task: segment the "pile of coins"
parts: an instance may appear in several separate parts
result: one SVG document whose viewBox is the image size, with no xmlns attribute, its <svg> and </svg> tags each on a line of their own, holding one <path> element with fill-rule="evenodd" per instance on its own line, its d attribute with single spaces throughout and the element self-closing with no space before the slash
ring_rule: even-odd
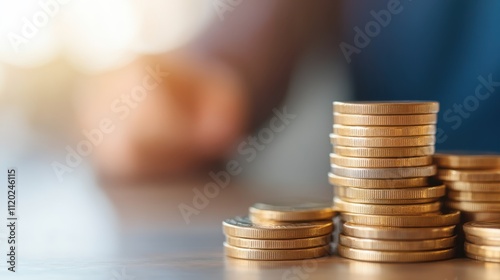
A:
<svg viewBox="0 0 500 280">
<path fill-rule="evenodd" d="M 336 209 L 342 213 L 342 219 L 346 222 L 339 239 L 338 254 L 344 257 L 358 260 L 384 262 L 414 262 L 440 260 L 453 257 L 455 241 L 454 226 L 459 222 L 459 212 L 454 212 L 442 214 L 439 199 L 445 195 L 445 185 L 430 185 L 428 178 L 436 174 L 436 166 L 432 164 L 434 151 L 437 116 L 440 105 L 436 102 L 406 102 L 354 103 L 334 102 L 334 123 L 331 141 L 334 146 L 331 156 L 331 172 L 328 177 L 335 190 L 334 204 Z"/>
<path fill-rule="evenodd" d="M 460 210 L 462 213 L 462 221 L 483 221 L 496 220 L 500 219 L 500 155 L 476 155 L 454 154 L 436 154 L 434 158 L 439 168 L 438 179 L 442 180 L 447 187 L 447 196 L 448 200 L 446 204 L 450 209 Z"/>
<path fill-rule="evenodd" d="M 466 240 L 464 248 L 467 256 L 470 258 L 482 261 L 493 262 L 500 262 L 500 221 L 493 221 L 491 222 L 469 222 L 465 224 L 463 228 L 465 233 Z"/>
<path fill-rule="evenodd" d="M 333 225 L 332 220 L 334 214 L 331 205 L 309 204 L 294 206 L 277 206 L 258 203 L 249 208 L 250 217 L 237 217 L 223 221 L 223 229 L 226 239 L 224 246 L 226 255 L 233 258 L 252 260 L 294 260 L 315 258 L 330 255 L 330 245 L 332 238 Z"/>
</svg>

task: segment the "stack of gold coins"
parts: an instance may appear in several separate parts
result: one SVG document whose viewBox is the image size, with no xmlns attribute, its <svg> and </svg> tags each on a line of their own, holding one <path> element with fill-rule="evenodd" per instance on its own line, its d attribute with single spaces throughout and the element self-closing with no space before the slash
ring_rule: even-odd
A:
<svg viewBox="0 0 500 280">
<path fill-rule="evenodd" d="M 437 178 L 442 180 L 447 187 L 447 207 L 462 211 L 462 222 L 475 221 L 483 221 L 496 220 L 500 219 L 500 155 L 477 155 L 455 154 L 437 154 L 433 157 L 439 169 Z"/>
<path fill-rule="evenodd" d="M 331 141 L 334 146 L 331 156 L 331 172 L 328 177 L 335 190 L 334 205 L 342 214 L 343 220 L 347 222 L 339 239 L 338 253 L 342 256 L 358 260 L 388 262 L 413 262 L 446 259 L 453 256 L 455 243 L 454 228 L 459 219 L 458 212 L 441 214 L 441 203 L 439 199 L 445 195 L 445 185 L 429 185 L 428 178 L 436 174 L 436 168 L 431 161 L 434 150 L 437 115 L 440 105 L 436 102 L 406 102 L 354 103 L 334 102 L 334 123 Z"/>
<path fill-rule="evenodd" d="M 463 227 L 465 234 L 466 240 L 464 248 L 467 256 L 473 259 L 490 262 L 500 262 L 500 220 L 487 222 L 468 222 Z"/>
<path fill-rule="evenodd" d="M 306 204 L 294 206 L 275 206 L 267 204 L 258 203 L 250 207 L 250 217 L 237 217 L 223 221 L 223 230 L 226 236 L 226 241 L 224 245 L 226 256 L 250 260 L 291 260 L 315 258 L 329 255 L 333 228 L 332 219 L 334 215 L 331 205 L 311 204 Z"/>
</svg>

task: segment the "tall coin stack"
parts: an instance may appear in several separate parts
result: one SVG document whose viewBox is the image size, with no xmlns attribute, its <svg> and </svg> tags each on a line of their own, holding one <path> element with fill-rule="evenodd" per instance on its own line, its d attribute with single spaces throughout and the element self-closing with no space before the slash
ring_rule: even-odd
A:
<svg viewBox="0 0 500 280">
<path fill-rule="evenodd" d="M 437 115 L 440 105 L 436 102 L 406 102 L 354 103 L 334 102 L 334 123 L 331 141 L 334 146 L 331 156 L 331 172 L 328 177 L 335 190 L 334 207 L 342 213 L 342 219 L 345 223 L 339 239 L 338 254 L 344 257 L 358 260 L 382 262 L 415 262 L 441 260 L 453 257 L 455 242 L 454 229 L 459 220 L 459 212 L 441 213 L 441 203 L 439 199 L 445 195 L 445 185 L 429 185 L 428 178 L 436 174 L 436 167 L 431 163 L 434 150 Z"/>
<path fill-rule="evenodd" d="M 294 260 L 315 258 L 330 255 L 330 245 L 333 228 L 332 219 L 334 214 L 331 205 L 307 204 L 292 206 L 275 206 L 261 203 L 257 203 L 250 207 L 250 217 L 237 217 L 223 221 L 223 230 L 226 236 L 226 240 L 224 244 L 225 254 L 230 257 L 249 260 Z"/>
<path fill-rule="evenodd" d="M 469 222 L 465 224 L 463 228 L 465 232 L 466 241 L 464 248 L 467 256 L 470 258 L 482 261 L 493 262 L 500 262 L 500 221 L 487 222 Z"/>
<path fill-rule="evenodd" d="M 500 220 L 500 155 L 478 155 L 456 154 L 436 154 L 434 157 L 439 169 L 437 178 L 442 180 L 447 187 L 447 207 L 461 211 L 462 215 L 462 222 Z"/>
</svg>

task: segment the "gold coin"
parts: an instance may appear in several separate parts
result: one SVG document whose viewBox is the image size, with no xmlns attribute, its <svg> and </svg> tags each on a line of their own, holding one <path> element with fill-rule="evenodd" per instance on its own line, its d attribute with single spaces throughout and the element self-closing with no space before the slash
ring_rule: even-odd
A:
<svg viewBox="0 0 500 280">
<path fill-rule="evenodd" d="M 257 203 L 249 208 L 250 215 L 265 220 L 284 221 L 282 222 L 293 221 L 306 221 L 323 220 L 332 219 L 334 215 L 331 204 L 310 203 L 306 203 L 290 206 L 280 206 L 261 203 Z"/>
<path fill-rule="evenodd" d="M 495 262 L 500 263 L 500 258 L 491 258 L 480 256 L 474 255 L 466 252 L 465 255 L 469 258 L 479 261 L 486 262 Z"/>
<path fill-rule="evenodd" d="M 441 204 L 440 202 L 425 203 L 421 204 L 407 205 L 378 205 L 357 203 L 353 203 L 344 201 L 334 197 L 334 204 L 340 211 L 360 214 L 377 215 L 419 215 L 421 214 L 439 211 Z"/>
<path fill-rule="evenodd" d="M 337 197 L 344 201 L 348 202 L 365 204 L 386 205 L 392 205 L 413 204 L 418 204 L 429 203 L 438 201 L 438 199 L 436 198 L 414 199 L 394 199 L 390 200 L 386 199 L 379 199 L 357 198 L 350 198 L 337 195 Z"/>
<path fill-rule="evenodd" d="M 246 216 L 245 218 L 239 217 L 234 218 L 223 221 L 223 229 L 225 234 L 230 236 L 254 239 L 289 239 L 306 238 L 325 235 L 331 233 L 333 229 L 333 225 L 331 221 L 311 222 L 294 223 L 274 225 L 272 224 L 253 224 Z"/>
<path fill-rule="evenodd" d="M 485 238 L 481 237 L 467 234 L 465 236 L 467 241 L 470 243 L 472 243 L 477 245 L 494 246 L 500 246 L 500 238 L 489 238 L 491 237 Z"/>
<path fill-rule="evenodd" d="M 434 135 L 436 132 L 436 125 L 405 126 L 379 126 L 375 127 L 359 126 L 347 126 L 336 124 L 333 127 L 333 133 L 339 135 L 343 136 L 362 137 L 392 137 L 411 136 L 430 135 Z"/>
<path fill-rule="evenodd" d="M 454 235 L 455 226 L 435 227 L 406 228 L 394 227 L 372 226 L 359 225 L 350 223 L 344 223 L 342 230 L 343 234 L 350 236 L 361 238 L 365 238 L 381 240 L 416 240 L 435 239 L 449 237 Z"/>
<path fill-rule="evenodd" d="M 334 124 L 361 126 L 404 126 L 419 125 L 436 124 L 437 120 L 437 115 L 435 114 L 403 115 L 360 115 L 346 114 L 334 113 Z"/>
<path fill-rule="evenodd" d="M 447 196 L 449 199 L 459 201 L 485 202 L 500 202 L 500 193 L 478 192 L 468 192 L 452 191 L 448 191 Z"/>
<path fill-rule="evenodd" d="M 336 155 L 351 157 L 373 158 L 389 158 L 408 157 L 412 157 L 433 155 L 435 150 L 434 146 L 411 147 L 383 148 L 365 148 L 355 147 L 337 146 L 333 146 L 333 151 Z"/>
<path fill-rule="evenodd" d="M 336 175 L 344 177 L 356 178 L 363 179 L 391 179 L 406 178 L 423 177 L 432 176 L 436 174 L 436 166 L 434 165 L 415 167 L 387 168 L 356 168 L 344 167 L 332 164 L 331 167 L 331 172 Z"/>
<path fill-rule="evenodd" d="M 339 237 L 339 243 L 344 246 L 356 249 L 386 251 L 425 251 L 443 249 L 452 248 L 455 246 L 456 236 L 437 239 L 403 241 L 367 239 L 368 238 L 360 238 L 348 236 L 341 234 Z"/>
<path fill-rule="evenodd" d="M 363 261 L 382 262 L 392 262 L 396 263 L 409 262 L 422 262 L 442 260 L 453 258 L 455 253 L 454 249 L 448 249 L 432 251 L 399 252 L 369 250 L 355 249 L 339 245 L 338 250 L 339 255 L 346 258 Z"/>
<path fill-rule="evenodd" d="M 343 221 L 355 224 L 363 225 L 376 226 L 401 227 L 407 228 L 408 227 L 438 227 L 454 225 L 458 224 L 460 220 L 460 211 L 451 211 L 453 212 L 442 214 L 426 214 L 415 216 L 407 216 L 371 215 L 348 213 L 342 213 L 341 217 Z"/>
<path fill-rule="evenodd" d="M 481 202 L 459 201 L 447 201 L 445 205 L 451 209 L 452 209 L 469 212 L 500 212 L 500 203 L 486 202 Z"/>
<path fill-rule="evenodd" d="M 500 193 L 500 182 L 469 182 L 453 181 L 447 181 L 443 183 L 448 187 L 448 189 L 455 191 L 476 192 L 491 192 Z"/>
<path fill-rule="evenodd" d="M 434 136 L 419 136 L 397 137 L 357 137 L 341 136 L 333 134 L 330 134 L 331 144 L 335 145 L 357 147 L 414 147 L 423 146 L 434 145 L 436 140 Z"/>
<path fill-rule="evenodd" d="M 269 250 L 255 249 L 243 248 L 232 246 L 224 242 L 225 253 L 227 256 L 235 258 L 251 260 L 292 260 L 305 259 L 316 258 L 328 255 L 330 252 L 330 245 L 322 246 L 313 248 L 282 250 L 284 249 L 276 250 Z"/>
<path fill-rule="evenodd" d="M 309 238 L 297 239 L 276 240 L 256 239 L 251 239 L 235 237 L 227 235 L 226 238 L 226 243 L 232 246 L 243 248 L 260 249 L 296 249 L 311 248 L 320 246 L 324 246 L 330 244 L 332 238 L 330 234 L 327 235 Z"/>
<path fill-rule="evenodd" d="M 340 166 L 349 167 L 372 168 L 390 168 L 403 167 L 426 166 L 432 164 L 432 157 L 430 156 L 413 157 L 405 158 L 367 158 L 345 157 L 334 154 L 330 154 L 330 163 Z"/>
<path fill-rule="evenodd" d="M 435 154 L 434 158 L 436 163 L 439 167 L 455 169 L 485 169 L 500 168 L 500 155 L 471 155 L 449 154 Z"/>
<path fill-rule="evenodd" d="M 500 247 L 496 246 L 492 246 L 478 245 L 467 242 L 465 242 L 465 246 L 464 246 L 466 253 L 485 258 L 500 259 Z"/>
<path fill-rule="evenodd" d="M 394 102 L 333 102 L 333 108 L 334 112 L 349 114 L 387 115 L 410 114 L 424 114 L 437 113 L 439 110 L 439 103 L 432 101 L 398 101 Z"/>
<path fill-rule="evenodd" d="M 461 213 L 462 217 L 462 221 L 468 222 L 471 221 L 489 221 L 500 220 L 500 212 L 495 213 L 493 212 L 466 212 L 462 211 Z"/>
<path fill-rule="evenodd" d="M 472 235 L 484 238 L 492 238 L 499 237 L 500 235 L 500 221 L 485 221 L 481 222 L 471 221 L 473 222 L 468 222 L 463 225 L 463 229 L 466 234 Z"/>
<path fill-rule="evenodd" d="M 363 179 L 343 177 L 335 175 L 336 174 L 329 173 L 329 181 L 332 185 L 352 187 L 372 189 L 380 189 L 401 188 L 405 188 L 420 187 L 428 185 L 428 178 L 426 177 L 409 178 L 395 179 Z"/>
<path fill-rule="evenodd" d="M 500 169 L 480 170 L 466 170 L 468 171 L 460 170 L 444 169 L 440 169 L 437 176 L 440 180 L 447 181 L 458 181 L 481 182 L 500 182 Z"/>
<path fill-rule="evenodd" d="M 350 198 L 372 199 L 397 200 L 404 199 L 408 200 L 415 199 L 437 198 L 441 197 L 445 195 L 446 189 L 444 185 L 428 187 L 411 188 L 405 189 L 368 189 L 356 188 L 341 186 L 336 186 L 336 191 L 340 196 Z"/>
</svg>

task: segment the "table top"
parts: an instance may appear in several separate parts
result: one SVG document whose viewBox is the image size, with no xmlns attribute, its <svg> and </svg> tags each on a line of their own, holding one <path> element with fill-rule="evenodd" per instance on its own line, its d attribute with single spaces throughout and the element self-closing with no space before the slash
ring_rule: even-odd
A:
<svg viewBox="0 0 500 280">
<path fill-rule="evenodd" d="M 242 187 L 231 186 L 224 189 L 196 214 L 192 216 L 188 225 L 183 218 L 178 208 L 181 203 L 191 204 L 197 185 L 178 186 L 152 186 L 99 188 L 104 193 L 116 215 L 117 228 L 112 227 L 113 234 L 105 233 L 110 230 L 107 226 L 97 227 L 97 234 L 86 233 L 80 237 L 73 235 L 68 238 L 70 251 L 63 254 L 32 256 L 25 252 L 20 252 L 19 271 L 15 275 L 6 273 L 2 266 L 0 273 L 2 279 L 171 279 L 360 279 L 364 278 L 371 279 L 446 279 L 451 280 L 474 279 L 500 279 L 500 264 L 480 262 L 464 258 L 459 258 L 445 261 L 410 264 L 387 264 L 353 261 L 334 255 L 318 259 L 298 261 L 252 261 L 233 259 L 224 256 L 222 244 L 224 240 L 221 225 L 223 219 L 244 213 L 252 203 L 271 198 L 278 198 L 284 194 L 273 194 Z M 71 254 L 82 247 L 103 248 L 112 244 L 112 250 Z M 110 216 L 102 214 L 103 225 L 112 223 Z M 52 246 L 56 246 L 65 237 L 62 232 Z M 99 208 L 97 201 L 87 209 Z M 68 225 L 61 224 L 59 230 L 68 229 Z M 87 236 L 95 236 L 88 244 Z M 20 238 L 26 244 L 29 238 Z M 25 223 L 31 222 L 28 216 Z M 81 219 L 73 215 L 73 219 Z M 86 223 L 82 217 L 81 223 Z"/>
</svg>

